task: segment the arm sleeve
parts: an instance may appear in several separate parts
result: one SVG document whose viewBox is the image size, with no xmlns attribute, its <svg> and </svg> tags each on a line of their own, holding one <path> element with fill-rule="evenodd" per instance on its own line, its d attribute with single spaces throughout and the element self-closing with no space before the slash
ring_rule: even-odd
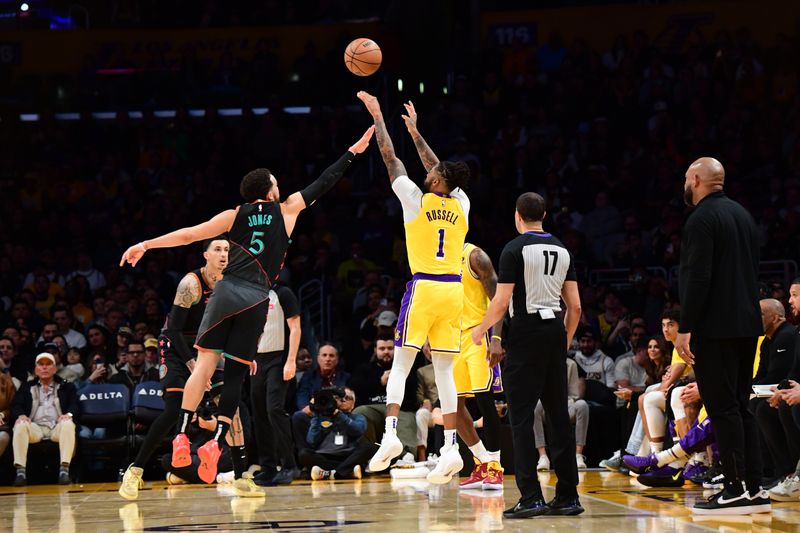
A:
<svg viewBox="0 0 800 533">
<path fill-rule="evenodd" d="M 498 283 L 515 283 L 517 280 L 517 276 L 520 265 L 520 255 L 510 248 L 510 242 L 504 249 L 501 255 L 499 263 L 498 279 Z"/>
<path fill-rule="evenodd" d="M 708 221 L 702 218 L 689 221 L 685 230 L 685 240 L 681 253 L 686 255 L 686 281 L 685 290 L 681 297 L 681 313 L 679 327 L 680 333 L 690 333 L 707 308 L 706 304 L 711 283 L 712 269 L 714 261 L 714 241 L 711 227 Z"/>
<path fill-rule="evenodd" d="M 195 357 L 193 350 L 187 343 L 183 334 L 183 328 L 186 322 L 190 309 L 173 304 L 168 317 L 165 332 L 171 343 L 172 347 L 185 363 Z"/>
<path fill-rule="evenodd" d="M 305 202 L 306 206 L 310 206 L 320 197 L 325 193 L 330 190 L 343 175 L 355 157 L 353 153 L 348 151 L 324 171 L 319 178 L 302 190 L 300 192 Z"/>
<path fill-rule="evenodd" d="M 458 200 L 461 205 L 465 218 L 468 223 L 471 203 L 466 193 L 460 188 L 456 188 L 451 192 L 450 196 Z"/>
<path fill-rule="evenodd" d="M 421 202 L 423 194 L 419 187 L 407 176 L 398 176 L 392 184 L 392 188 L 401 203 L 403 211 L 404 222 L 407 223 L 413 220 L 419 214 L 421 207 Z"/>
<path fill-rule="evenodd" d="M 280 286 L 275 289 L 278 296 L 279 302 L 284 312 L 284 316 L 288 319 L 300 314 L 300 307 L 297 298 L 289 287 Z"/>
</svg>

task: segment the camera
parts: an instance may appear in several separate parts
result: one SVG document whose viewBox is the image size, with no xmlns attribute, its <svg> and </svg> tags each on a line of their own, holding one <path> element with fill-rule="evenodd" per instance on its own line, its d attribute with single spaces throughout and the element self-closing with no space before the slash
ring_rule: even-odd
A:
<svg viewBox="0 0 800 533">
<path fill-rule="evenodd" d="M 326 417 L 333 417 L 338 407 L 338 402 L 345 398 L 345 389 L 338 387 L 327 387 L 321 389 L 314 394 L 310 407 L 313 413 L 319 416 Z"/>
</svg>

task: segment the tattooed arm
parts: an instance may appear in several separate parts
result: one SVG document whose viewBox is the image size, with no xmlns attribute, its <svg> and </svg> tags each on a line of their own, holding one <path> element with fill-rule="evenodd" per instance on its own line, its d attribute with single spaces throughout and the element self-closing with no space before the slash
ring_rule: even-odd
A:
<svg viewBox="0 0 800 533">
<path fill-rule="evenodd" d="M 472 272 L 476 275 L 483 286 L 487 296 L 490 300 L 495 296 L 497 285 L 497 275 L 490 258 L 482 249 L 476 247 L 471 253 L 469 259 L 469 265 Z M 503 316 L 492 326 L 491 333 L 492 337 L 489 344 L 489 352 L 487 358 L 490 366 L 493 366 L 501 361 L 504 355 L 501 343 L 503 324 Z"/>
<path fill-rule="evenodd" d="M 418 131 L 417 126 L 417 114 L 413 103 L 410 101 L 404 104 L 408 115 L 401 115 L 413 140 L 421 160 L 427 173 L 439 163 L 438 158 Z"/>
<path fill-rule="evenodd" d="M 375 134 L 380 152 L 388 171 L 391 184 L 400 176 L 407 176 L 407 172 L 403 164 L 396 156 L 391 138 L 389 136 L 377 98 L 363 91 L 359 91 L 356 96 L 363 101 L 367 109 L 373 117 L 375 125 Z"/>
<path fill-rule="evenodd" d="M 194 359 L 195 354 L 184 338 L 183 331 L 190 308 L 201 300 L 202 292 L 201 284 L 195 273 L 188 273 L 183 277 L 178 286 L 173 304 L 166 321 L 164 333 L 170 340 L 172 347 L 186 364 L 192 368 L 193 364 L 189 362 Z"/>
</svg>

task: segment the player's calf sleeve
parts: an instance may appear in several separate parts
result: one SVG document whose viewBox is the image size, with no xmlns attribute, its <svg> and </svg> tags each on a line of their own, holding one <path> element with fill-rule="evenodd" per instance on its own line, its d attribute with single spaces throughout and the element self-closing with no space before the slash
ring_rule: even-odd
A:
<svg viewBox="0 0 800 533">
<path fill-rule="evenodd" d="M 454 357 L 451 355 L 432 353 L 432 360 L 435 376 L 435 380 L 439 394 L 439 398 L 443 415 L 457 412 L 457 392 L 453 374 L 454 362 Z"/>
<path fill-rule="evenodd" d="M 219 415 L 227 418 L 232 419 L 239 405 L 241 394 L 241 389 L 244 378 L 250 370 L 250 366 L 228 358 L 225 363 L 223 373 L 224 384 L 219 403 Z"/>
<path fill-rule="evenodd" d="M 165 394 L 164 399 L 165 408 L 162 412 L 150 426 L 142 444 L 133 463 L 133 466 L 144 468 L 162 441 L 168 434 L 170 429 L 173 427 L 175 418 L 180 412 L 181 398 L 181 394 L 173 392 Z"/>
<path fill-rule="evenodd" d="M 387 404 L 402 404 L 404 396 L 406 380 L 416 358 L 417 351 L 411 348 L 403 347 L 396 347 L 394 353 L 394 357 L 387 385 Z"/>
<path fill-rule="evenodd" d="M 488 451 L 498 451 L 500 448 L 500 440 L 499 436 L 500 426 L 500 419 L 494 404 L 494 394 L 491 392 L 475 393 L 475 399 L 483 419 L 483 427 L 482 440 Z"/>
</svg>

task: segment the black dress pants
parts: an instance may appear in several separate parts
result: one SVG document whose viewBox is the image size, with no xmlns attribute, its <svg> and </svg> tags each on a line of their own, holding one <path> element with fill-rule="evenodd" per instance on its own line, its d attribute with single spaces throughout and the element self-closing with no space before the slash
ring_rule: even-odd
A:
<svg viewBox="0 0 800 533">
<path fill-rule="evenodd" d="M 800 453 L 790 438 L 789 431 L 793 430 L 796 435 L 798 430 L 794 427 L 785 428 L 784 423 L 788 421 L 791 427 L 795 425 L 788 407 L 784 402 L 780 410 L 769 406 L 766 398 L 755 398 L 750 401 L 751 411 L 754 415 L 773 463 L 775 476 L 784 476 L 794 472 Z M 781 410 L 786 412 L 782 417 Z"/>
<path fill-rule="evenodd" d="M 258 463 L 264 468 L 275 468 L 278 464 L 285 468 L 295 468 L 294 444 L 290 419 L 284 408 L 288 382 L 283 381 L 284 351 L 256 355 L 257 373 L 251 377 L 250 393 L 254 426 L 258 452 Z"/>
<path fill-rule="evenodd" d="M 726 483 L 737 483 L 743 481 L 752 488 L 760 485 L 762 470 L 762 459 L 760 453 L 758 425 L 748 407 L 753 374 L 753 368 L 757 341 L 756 337 L 721 339 L 709 339 L 696 336 L 692 338 L 691 348 L 695 356 L 695 376 L 709 417 L 712 421 Z"/>
<path fill-rule="evenodd" d="M 378 450 L 378 446 L 373 443 L 358 441 L 353 449 L 351 449 L 341 454 L 320 454 L 309 448 L 300 450 L 299 455 L 300 465 L 310 470 L 313 466 L 317 466 L 325 470 L 336 470 L 336 478 L 350 478 L 353 474 L 353 468 L 357 465 L 365 466 L 369 460 Z"/>
<path fill-rule="evenodd" d="M 548 416 L 547 435 L 551 460 L 558 479 L 556 487 L 557 494 L 562 497 L 577 497 L 578 476 L 575 455 L 575 439 L 568 411 L 566 357 L 566 333 L 561 319 L 542 320 L 538 315 L 514 317 L 509 334 L 507 354 L 503 371 L 514 449 L 515 474 L 522 501 L 527 502 L 543 497 L 536 469 L 538 454 L 535 449 L 533 427 L 535 407 L 540 400 Z"/>
</svg>

